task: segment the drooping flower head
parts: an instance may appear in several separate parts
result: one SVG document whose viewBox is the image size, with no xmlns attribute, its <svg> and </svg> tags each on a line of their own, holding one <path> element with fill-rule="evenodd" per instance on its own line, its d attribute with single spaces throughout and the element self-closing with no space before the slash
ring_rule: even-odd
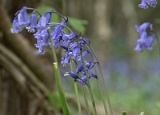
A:
<svg viewBox="0 0 160 115">
<path fill-rule="evenodd" d="M 147 9 L 149 5 L 150 6 L 154 8 L 156 7 L 157 3 L 157 1 L 155 0 L 141 0 L 141 4 L 138 5 L 140 8 Z"/>
<path fill-rule="evenodd" d="M 13 23 L 13 28 L 11 28 L 11 33 L 18 33 L 22 31 L 22 29 L 19 24 L 17 18 L 14 18 Z"/>
<path fill-rule="evenodd" d="M 37 28 L 38 17 L 37 19 L 36 14 L 37 13 L 32 13 L 30 17 L 30 25 L 25 28 L 30 32 L 34 33 L 36 28 Z"/>
<path fill-rule="evenodd" d="M 134 50 L 138 52 L 140 52 L 144 50 L 142 49 L 152 50 L 152 44 L 154 40 L 155 37 L 156 39 L 156 34 L 152 32 L 153 30 L 153 25 L 147 22 L 143 23 L 143 24 L 139 26 L 135 26 L 135 29 L 136 27 L 138 34 L 139 32 L 140 37 L 137 41 L 137 45 Z"/>
<path fill-rule="evenodd" d="M 71 70 L 68 72 L 66 72 L 65 76 L 68 75 L 72 78 L 74 79 L 74 81 L 79 83 L 83 85 L 87 85 L 87 79 L 88 79 L 92 78 L 90 77 L 97 78 L 97 74 L 96 76 L 92 71 L 92 69 L 96 63 L 91 60 L 87 60 L 88 55 L 91 54 L 90 50 L 86 46 L 90 44 L 90 40 L 86 38 L 84 38 L 80 35 L 75 34 L 71 29 L 67 26 L 68 18 L 63 16 L 57 12 L 53 10 L 48 11 L 43 13 L 43 14 L 40 13 L 36 10 L 32 8 L 24 7 L 22 9 L 17 12 L 15 17 L 13 21 L 13 28 L 11 28 L 11 32 L 13 33 L 17 33 L 22 31 L 25 27 L 28 31 L 34 33 L 34 37 L 36 40 L 35 47 L 38 48 L 37 54 L 44 54 L 45 52 L 45 47 L 50 46 L 54 46 L 55 49 L 62 48 L 64 51 L 64 55 L 62 58 L 61 63 L 65 66 L 70 66 L 71 62 L 74 61 L 77 65 L 77 69 L 74 70 L 76 71 Z M 62 17 L 62 21 L 60 22 L 51 22 L 52 14 L 53 13 L 54 13 Z M 28 17 L 27 10 L 31 10 L 33 11 L 30 16 L 28 19 Z M 70 31 L 67 34 L 64 29 L 66 28 Z M 151 38 L 148 42 L 148 46 L 152 42 Z"/>
<path fill-rule="evenodd" d="M 29 23 L 29 21 L 27 13 L 26 7 L 24 7 L 19 11 L 18 16 L 18 21 L 20 26 L 27 26 Z"/>
</svg>

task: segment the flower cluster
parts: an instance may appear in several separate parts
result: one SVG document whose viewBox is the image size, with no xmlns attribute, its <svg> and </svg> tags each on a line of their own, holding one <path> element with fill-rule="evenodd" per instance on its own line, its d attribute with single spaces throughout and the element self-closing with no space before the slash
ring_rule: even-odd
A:
<svg viewBox="0 0 160 115">
<path fill-rule="evenodd" d="M 49 46 L 54 46 L 55 49 L 61 48 L 63 49 L 65 53 L 64 57 L 62 57 L 61 63 L 65 66 L 70 66 L 72 60 L 76 63 L 78 68 L 74 71 L 66 72 L 65 76 L 68 75 L 70 76 L 76 81 L 83 85 L 87 85 L 87 76 L 89 80 L 92 77 L 97 79 L 97 75 L 93 74 L 91 70 L 97 62 L 89 61 L 87 60 L 87 56 L 91 53 L 89 49 L 87 48 L 87 44 L 89 47 L 90 43 L 90 39 L 84 38 L 80 35 L 75 34 L 71 29 L 67 26 L 68 18 L 63 16 L 59 13 L 53 10 L 45 12 L 41 14 L 36 10 L 32 8 L 24 7 L 22 9 L 17 12 L 15 17 L 13 21 L 13 28 L 11 28 L 11 32 L 13 33 L 17 33 L 21 32 L 25 27 L 29 32 L 34 33 L 34 38 L 35 38 L 37 42 L 35 45 L 37 49 L 38 47 L 38 54 L 44 54 L 45 52 L 44 47 Z M 59 15 L 63 20 L 59 23 L 55 22 L 51 22 L 52 15 L 53 13 Z M 33 11 L 30 16 L 31 17 L 28 17 L 27 10 L 29 10 Z M 69 33 L 65 32 L 64 30 L 66 27 L 69 31 Z"/>
<path fill-rule="evenodd" d="M 137 41 L 137 45 L 134 50 L 138 52 L 144 51 L 142 50 L 145 48 L 148 50 L 152 50 L 152 45 L 153 41 L 156 36 L 156 34 L 152 32 L 153 30 L 153 25 L 147 22 L 143 23 L 143 24 L 139 26 L 135 26 L 136 29 L 140 36 L 140 37 Z"/>
<path fill-rule="evenodd" d="M 154 8 L 156 7 L 157 3 L 157 1 L 155 0 L 141 0 L 141 4 L 138 5 L 140 8 L 147 9 L 149 5 L 150 6 Z"/>
</svg>

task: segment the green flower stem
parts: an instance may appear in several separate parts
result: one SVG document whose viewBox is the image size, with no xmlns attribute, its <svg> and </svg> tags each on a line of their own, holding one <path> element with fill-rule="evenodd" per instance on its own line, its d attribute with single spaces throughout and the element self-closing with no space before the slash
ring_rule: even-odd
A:
<svg viewBox="0 0 160 115">
<path fill-rule="evenodd" d="M 76 95 L 77 103 L 78 107 L 79 115 L 82 115 L 82 111 L 79 97 L 78 87 L 76 82 L 74 80 L 74 87 Z M 73 70 L 73 66 L 71 62 L 70 61 L 71 72 Z"/>
<path fill-rule="evenodd" d="M 78 83 L 74 82 L 74 87 L 76 95 L 78 107 L 79 115 L 82 115 L 81 105 L 80 102 L 78 89 L 77 84 Z"/>
<path fill-rule="evenodd" d="M 97 80 L 98 87 L 100 92 L 100 94 L 102 98 L 105 111 L 106 115 L 108 115 L 107 107 L 106 104 L 104 95 L 102 90 L 101 85 L 99 78 L 98 76 Z M 97 75 L 98 75 L 98 72 L 97 72 L 96 68 L 94 68 L 96 76 Z M 91 56 L 92 60 L 94 60 L 92 53 Z"/>
<path fill-rule="evenodd" d="M 88 86 L 89 92 L 91 96 L 92 104 L 94 111 L 94 115 L 98 115 L 97 114 L 95 103 L 92 91 L 90 86 L 89 83 L 90 85 L 89 81 L 90 83 L 89 79 L 87 83 L 88 83 Z"/>
<path fill-rule="evenodd" d="M 64 92 L 62 86 L 61 78 L 60 71 L 58 66 L 58 62 L 56 54 L 54 48 L 54 46 L 52 46 L 52 50 L 53 54 L 55 63 L 54 61 L 53 65 L 53 69 L 55 76 L 56 84 L 57 86 L 60 99 L 62 108 L 64 115 L 70 115 L 67 103 L 65 97 Z"/>
<path fill-rule="evenodd" d="M 86 69 L 84 60 L 82 55 L 81 55 L 84 69 L 86 74 L 87 80 L 87 84 L 89 92 L 91 96 L 92 104 L 94 111 L 94 115 L 97 115 L 97 113 L 94 99 L 93 94 L 91 88 L 89 79 L 88 74 Z"/>
<path fill-rule="evenodd" d="M 85 103 L 87 109 L 88 115 L 90 115 L 90 111 L 88 102 L 85 90 L 85 86 L 83 86 L 83 92 Z"/>
<path fill-rule="evenodd" d="M 99 79 L 100 78 L 97 78 L 97 82 L 100 93 L 100 94 L 102 98 L 105 111 L 106 115 L 108 115 L 107 107 L 106 104 L 104 96 L 105 95 L 101 92 L 103 92 L 101 86 Z"/>
<path fill-rule="evenodd" d="M 64 94 L 64 92 L 62 86 L 60 73 L 57 62 L 54 62 L 53 65 L 55 76 L 56 84 L 58 89 L 59 95 L 61 102 L 61 104 L 64 115 L 70 115 L 69 112 L 66 100 Z"/>
<path fill-rule="evenodd" d="M 84 85 L 83 87 L 83 94 L 86 106 L 88 114 L 89 115 L 90 115 L 90 111 L 87 98 L 85 90 L 84 86 L 85 87 Z M 78 75 L 81 79 L 81 75 L 79 74 Z"/>
<path fill-rule="evenodd" d="M 107 93 L 107 89 L 106 86 L 107 87 L 105 83 L 104 76 L 103 76 L 101 67 L 99 63 L 98 62 L 98 67 L 100 74 L 102 77 L 102 83 L 104 88 L 105 88 L 105 92 L 107 99 L 110 111 L 110 114 L 113 115 L 112 107 L 111 106 L 110 99 Z"/>
<path fill-rule="evenodd" d="M 104 91 L 106 95 L 109 107 L 110 111 L 110 114 L 113 115 L 112 107 L 111 106 L 110 99 L 107 93 L 107 88 L 105 87 L 107 87 L 105 82 L 104 77 L 102 73 L 102 71 L 98 58 L 97 58 L 93 49 L 91 45 L 89 45 L 89 49 L 91 49 L 92 53 L 93 51 L 94 57 L 95 57 L 97 62 L 98 62 L 98 70 L 99 68 L 100 75 L 102 78 L 102 83 L 105 91 Z M 93 56 L 91 54 L 91 56 L 93 60 Z M 99 80 L 99 82 L 100 82 L 100 81 Z M 101 92 L 102 92 L 102 91 L 101 90 Z"/>
</svg>

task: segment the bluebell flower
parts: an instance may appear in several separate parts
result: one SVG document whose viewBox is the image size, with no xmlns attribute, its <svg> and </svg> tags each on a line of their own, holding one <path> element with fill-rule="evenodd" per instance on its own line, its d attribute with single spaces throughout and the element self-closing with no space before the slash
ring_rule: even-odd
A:
<svg viewBox="0 0 160 115">
<path fill-rule="evenodd" d="M 76 80 L 77 82 L 83 85 L 87 85 L 87 78 L 88 77 L 84 76 L 81 78 Z"/>
<path fill-rule="evenodd" d="M 65 56 L 63 58 L 62 56 L 61 63 L 64 67 L 65 66 L 70 64 L 70 63 L 72 52 L 66 52 Z"/>
<path fill-rule="evenodd" d="M 83 85 L 87 85 L 87 77 L 86 76 L 82 76 L 80 79 L 78 75 L 76 72 L 70 71 L 72 72 L 67 72 L 63 75 L 65 76 L 69 76 L 68 75 L 72 77 L 74 80 L 74 81 L 79 83 Z"/>
<path fill-rule="evenodd" d="M 148 8 L 147 1 L 148 0 L 141 0 L 141 4 L 137 5 L 141 8 L 146 9 Z"/>
<path fill-rule="evenodd" d="M 35 45 L 37 49 L 38 47 L 38 49 L 37 53 L 40 54 L 44 54 L 45 50 L 44 52 L 44 48 L 43 43 L 41 39 L 37 39 L 37 43 Z"/>
<path fill-rule="evenodd" d="M 59 34 L 63 32 L 64 27 L 65 27 L 68 20 L 63 20 L 60 24 L 60 25 L 55 26 L 51 32 L 50 35 L 53 40 L 56 39 Z"/>
<path fill-rule="evenodd" d="M 36 33 L 34 34 L 34 38 L 39 39 L 41 37 L 41 33 L 42 29 L 38 29 Z"/>
<path fill-rule="evenodd" d="M 49 23 L 50 23 L 52 17 L 51 13 L 47 13 L 46 20 L 47 25 Z"/>
<path fill-rule="evenodd" d="M 61 48 L 62 48 L 66 51 L 70 50 L 68 49 L 73 50 L 74 50 L 73 45 L 73 44 L 72 40 L 73 42 L 76 36 L 77 35 L 73 33 L 67 34 L 63 33 L 62 35 L 62 39 L 60 40 L 60 44 Z M 76 45 L 75 47 L 77 47 L 77 42 Z M 74 51 L 72 51 L 72 52 L 73 52 Z"/>
<path fill-rule="evenodd" d="M 155 8 L 157 4 L 157 0 L 147 0 L 148 5 L 150 5 L 150 6 Z"/>
<path fill-rule="evenodd" d="M 78 74 L 75 72 L 71 72 L 73 71 L 69 72 L 68 72 L 71 77 L 74 78 L 75 82 L 77 78 L 78 79 L 79 79 Z"/>
<path fill-rule="evenodd" d="M 13 23 L 13 28 L 11 28 L 11 33 L 18 33 L 22 31 L 22 30 L 18 22 L 17 18 L 14 18 Z"/>
<path fill-rule="evenodd" d="M 42 15 L 37 25 L 37 28 L 40 29 L 45 29 L 47 26 L 47 20 L 46 16 Z"/>
<path fill-rule="evenodd" d="M 78 42 L 78 43 L 80 47 L 81 48 L 82 48 L 86 45 L 86 41 L 84 39 Z"/>
<path fill-rule="evenodd" d="M 157 36 L 154 34 L 151 35 L 147 37 L 146 35 L 146 38 L 141 38 L 138 40 L 137 41 L 137 45 L 134 50 L 138 52 L 144 51 L 142 50 L 146 48 L 148 50 L 152 50 L 153 48 L 152 49 L 152 44 L 154 40 L 154 38 Z"/>
<path fill-rule="evenodd" d="M 92 64 L 92 62 L 87 62 L 85 65 L 87 70 L 89 70 L 93 68 L 95 64 L 96 63 Z M 84 71 L 83 63 L 79 64 L 79 65 L 76 71 L 78 73 Z"/>
<path fill-rule="evenodd" d="M 29 23 L 29 21 L 26 8 L 24 7 L 19 11 L 18 16 L 18 21 L 20 26 L 27 26 Z"/>
<path fill-rule="evenodd" d="M 35 31 L 36 26 L 37 28 L 37 24 L 38 20 L 35 13 L 32 13 L 30 17 L 30 22 L 29 26 L 26 27 L 26 29 L 30 32 L 34 33 Z"/>
<path fill-rule="evenodd" d="M 67 41 L 61 41 L 60 44 L 61 48 L 65 50 L 66 51 L 70 50 L 69 49 L 70 40 L 65 40 Z"/>
<path fill-rule="evenodd" d="M 52 18 L 51 13 L 46 13 L 42 15 L 37 25 L 37 28 L 40 29 L 50 29 L 50 25 L 49 24 L 51 20 L 51 16 Z"/>
<path fill-rule="evenodd" d="M 73 54 L 71 54 L 75 57 L 78 57 L 76 56 L 80 55 L 81 50 L 79 49 L 81 48 L 77 47 L 73 49 Z"/>
<path fill-rule="evenodd" d="M 156 36 L 157 35 L 152 32 L 153 31 L 153 27 L 152 24 L 151 24 L 147 22 L 143 23 L 142 25 L 138 26 L 136 26 L 137 32 L 139 33 L 140 37 L 137 41 L 137 44 L 135 48 L 133 49 L 138 52 L 144 51 L 143 50 L 143 49 L 152 50 L 152 44 L 154 40 L 154 39 Z"/>
<path fill-rule="evenodd" d="M 51 46 L 52 44 L 56 50 L 60 45 L 62 39 L 62 35 L 60 34 L 55 38 L 57 39 L 52 39 L 51 37 L 52 41 L 52 42 Z"/>
<path fill-rule="evenodd" d="M 148 8 L 148 5 L 154 8 L 156 7 L 157 3 L 157 1 L 155 0 L 141 0 L 141 4 L 137 5 L 141 8 L 146 9 Z"/>
<path fill-rule="evenodd" d="M 16 16 L 13 21 L 13 28 L 11 28 L 11 32 L 13 33 L 17 33 L 21 31 L 22 31 L 22 27 L 26 27 L 26 29 L 30 32 L 34 33 L 34 37 L 36 40 L 35 47 L 38 48 L 37 54 L 44 54 L 45 52 L 44 48 L 47 46 L 53 45 L 55 49 L 61 48 L 63 49 L 65 54 L 63 58 L 62 56 L 61 62 L 63 66 L 69 66 L 71 61 L 75 62 L 77 64 L 78 68 L 73 71 L 67 72 L 66 71 L 65 76 L 67 75 L 71 76 L 74 80 L 74 81 L 79 83 L 83 85 L 87 85 L 87 80 L 91 78 L 92 77 L 97 79 L 97 75 L 92 72 L 92 69 L 96 63 L 92 61 L 88 61 L 87 59 L 89 59 L 87 57 L 90 52 L 88 48 L 90 44 L 90 40 L 86 38 L 83 38 L 80 33 L 80 35 L 75 34 L 70 28 L 66 26 L 68 21 L 68 18 L 64 19 L 64 18 L 65 17 L 60 14 L 54 11 L 49 11 L 42 14 L 32 8 L 23 7 L 21 10 L 16 13 Z M 142 42 L 142 39 L 138 41 L 141 41 L 141 44 L 139 43 L 142 46 L 149 49 L 153 48 L 151 46 L 153 41 L 153 37 L 151 36 L 146 36 L 149 38 L 145 41 L 147 42 Z M 62 22 L 58 23 L 52 23 L 51 21 L 52 13 L 55 13 L 61 16 L 64 20 Z M 150 24 L 148 24 L 141 26 L 137 26 L 137 30 L 138 30 L 140 34 L 145 31 L 146 31 Z M 28 20 L 27 10 L 31 10 L 33 11 Z M 70 32 L 69 34 L 65 34 L 64 28 L 67 28 Z M 36 12 L 40 16 L 38 17 L 36 16 Z M 83 63 L 85 63 L 85 68 L 83 67 Z"/>
<path fill-rule="evenodd" d="M 41 31 L 41 35 L 42 45 L 45 46 L 49 46 L 49 41 L 50 43 L 49 39 L 49 35 L 47 29 L 45 29 Z"/>
<path fill-rule="evenodd" d="M 49 35 L 47 29 L 37 29 L 39 30 L 35 33 L 37 34 L 34 34 L 35 39 L 36 37 L 37 43 L 35 45 L 37 49 L 38 47 L 38 54 L 44 54 L 45 50 L 44 52 L 44 46 L 49 46 L 50 41 L 49 40 Z"/>
<path fill-rule="evenodd" d="M 91 52 L 88 50 L 84 50 L 86 51 L 83 51 L 82 55 L 85 60 L 86 56 Z"/>
<path fill-rule="evenodd" d="M 88 62 L 85 64 L 86 70 L 86 71 L 88 74 L 88 76 L 89 78 L 93 76 L 95 79 L 96 77 L 96 75 L 91 72 L 91 70 L 94 66 L 96 63 L 97 62 L 92 63 L 94 62 Z M 83 64 L 82 62 L 80 65 L 79 63 L 78 69 L 77 67 L 76 73 L 81 73 L 82 75 L 86 75 Z"/>
<path fill-rule="evenodd" d="M 70 41 L 74 41 L 77 37 L 78 36 L 74 33 L 70 33 L 69 35 L 69 39 Z"/>
<path fill-rule="evenodd" d="M 152 44 L 154 40 L 155 37 L 156 39 L 156 34 L 152 33 L 154 34 L 152 34 L 149 36 L 148 37 L 146 41 L 146 47 L 148 50 L 152 50 L 153 48 L 152 49 Z"/>
<path fill-rule="evenodd" d="M 134 50 L 138 52 L 140 52 L 144 50 L 142 49 L 146 47 L 147 34 L 148 33 L 144 31 L 144 33 L 143 31 L 140 35 L 140 37 L 137 41 L 137 45 Z"/>
<path fill-rule="evenodd" d="M 83 54 L 76 57 L 76 61 L 83 63 L 82 62 L 82 56 L 84 59 L 85 60 L 87 56 L 90 52 L 89 50 L 86 50 L 81 53 Z"/>
<path fill-rule="evenodd" d="M 138 33 L 140 34 L 145 31 L 147 31 L 147 29 L 150 29 L 151 32 L 153 29 L 153 25 L 148 22 L 145 22 L 139 26 L 136 25 L 135 27 Z"/>
</svg>

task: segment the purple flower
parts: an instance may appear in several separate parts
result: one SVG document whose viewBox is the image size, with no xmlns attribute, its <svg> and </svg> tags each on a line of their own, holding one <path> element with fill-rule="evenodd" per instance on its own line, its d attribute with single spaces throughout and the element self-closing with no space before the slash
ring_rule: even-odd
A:
<svg viewBox="0 0 160 115">
<path fill-rule="evenodd" d="M 13 33 L 17 33 L 21 31 L 22 31 L 22 27 L 26 27 L 27 30 L 33 33 L 34 33 L 34 37 L 36 40 L 35 47 L 38 48 L 37 54 L 44 54 L 45 52 L 44 48 L 47 46 L 53 45 L 55 49 L 59 48 L 63 49 L 65 54 L 63 58 L 62 56 L 61 63 L 65 66 L 69 66 L 71 61 L 75 62 L 77 64 L 78 68 L 75 69 L 75 71 L 66 72 L 64 76 L 68 75 L 72 77 L 74 81 L 79 83 L 83 85 L 87 85 L 87 76 L 89 80 L 92 77 L 97 79 L 97 75 L 93 74 L 92 69 L 96 63 L 96 62 L 86 60 L 88 59 L 87 57 L 90 52 L 89 48 L 88 48 L 90 44 L 90 40 L 81 36 L 74 33 L 72 31 L 69 27 L 66 26 L 68 21 L 68 18 L 64 19 L 64 18 L 65 17 L 60 14 L 54 11 L 49 11 L 42 14 L 32 8 L 23 7 L 21 10 L 16 13 L 16 16 L 13 21 L 13 28 L 11 28 L 11 32 Z M 139 42 L 139 44 L 144 47 L 149 49 L 153 48 L 151 46 L 153 41 L 153 37 L 152 36 L 148 36 L 147 35 L 148 39 L 143 41 L 142 36 Z M 51 22 L 52 13 L 58 14 L 60 16 L 65 20 L 59 23 L 55 22 Z M 150 24 L 145 24 L 147 25 L 140 26 L 136 26 L 137 30 L 140 34 L 145 31 L 146 31 Z M 27 10 L 29 10 L 33 11 L 28 20 Z M 69 35 L 68 33 L 67 35 L 63 28 L 66 28 L 70 31 Z M 37 13 L 39 16 L 38 18 L 36 15 Z M 84 68 L 83 64 L 84 65 L 86 66 Z"/>
<path fill-rule="evenodd" d="M 153 34 L 147 37 L 146 35 L 146 38 L 141 38 L 137 40 L 137 45 L 134 50 L 138 52 L 144 51 L 142 50 L 145 48 L 148 50 L 152 50 L 153 49 L 152 46 L 153 41 L 156 36 L 157 35 Z"/>
<path fill-rule="evenodd" d="M 46 23 L 50 23 L 52 15 L 50 14 L 52 13 L 48 13 L 46 17 Z"/>
<path fill-rule="evenodd" d="M 155 0 L 147 0 L 148 5 L 150 5 L 150 6 L 155 8 L 157 4 L 157 1 Z"/>
<path fill-rule="evenodd" d="M 157 3 L 157 1 L 155 0 L 141 0 L 141 4 L 137 5 L 141 8 L 146 9 L 148 8 L 148 5 L 154 8 L 156 7 Z"/>
<path fill-rule="evenodd" d="M 151 46 L 155 37 L 157 37 L 155 36 L 157 35 L 152 32 L 153 31 L 153 27 L 152 24 L 151 24 L 147 22 L 143 23 L 142 25 L 138 26 L 136 26 L 137 32 L 139 33 L 140 37 L 137 41 L 137 44 L 135 48 L 133 49 L 138 52 L 140 52 L 144 50 L 142 49 L 152 50 L 152 46 Z"/>
<path fill-rule="evenodd" d="M 73 54 L 71 54 L 75 57 L 78 57 L 76 56 L 80 55 L 81 50 L 79 50 L 81 49 L 77 47 L 73 49 Z"/>
<path fill-rule="evenodd" d="M 72 71 L 71 72 L 67 72 L 66 71 L 65 76 L 68 75 L 69 75 L 76 80 L 77 79 L 79 78 L 77 73 Z"/>
<path fill-rule="evenodd" d="M 77 39 L 77 35 L 74 33 L 70 33 L 69 36 L 69 40 L 73 41 L 73 39 L 74 41 L 76 37 Z"/>
<path fill-rule="evenodd" d="M 87 62 L 85 65 L 86 70 L 85 72 L 84 68 L 83 63 L 79 64 L 78 69 L 77 67 L 76 73 L 82 73 L 80 74 L 84 75 L 88 74 L 89 79 L 91 77 L 97 78 L 96 75 L 91 72 L 91 70 L 94 66 L 96 63 L 97 62 L 92 63 L 94 62 Z M 87 73 L 85 73 L 86 71 Z"/>
<path fill-rule="evenodd" d="M 139 26 L 136 25 L 135 27 L 138 33 L 140 34 L 145 31 L 147 31 L 147 29 L 153 30 L 153 25 L 148 22 L 145 22 Z"/>
<path fill-rule="evenodd" d="M 154 34 L 152 34 L 149 36 L 148 37 L 146 41 L 146 47 L 148 50 L 152 50 L 152 48 L 153 50 L 152 45 L 154 38 L 156 38 L 156 34 L 152 33 Z"/>
<path fill-rule="evenodd" d="M 38 31 L 34 34 L 34 38 L 39 39 L 41 37 L 41 33 L 42 29 L 38 29 Z"/>
<path fill-rule="evenodd" d="M 66 24 L 68 20 L 65 20 L 61 22 L 60 25 L 54 27 L 50 34 L 52 39 L 56 39 L 59 34 L 64 32 L 63 31 L 63 30 L 66 25 Z"/>
<path fill-rule="evenodd" d="M 39 21 L 37 25 L 37 28 L 42 29 L 46 28 L 47 24 L 47 20 L 46 16 L 42 15 L 42 16 Z"/>
<path fill-rule="evenodd" d="M 37 39 L 37 43 L 35 45 L 37 49 L 38 47 L 38 49 L 37 53 L 40 54 L 44 54 L 45 50 L 44 52 L 44 47 L 43 43 L 41 39 Z"/>
<path fill-rule="evenodd" d="M 26 7 L 23 7 L 22 10 L 19 11 L 18 16 L 18 21 L 20 26 L 27 26 L 29 23 L 28 15 L 27 14 Z"/>
<path fill-rule="evenodd" d="M 146 9 L 148 8 L 147 1 L 148 0 L 141 0 L 141 4 L 137 5 L 141 8 Z"/>
<path fill-rule="evenodd" d="M 75 39 L 76 35 L 77 34 L 71 33 L 69 35 L 64 33 L 62 34 L 62 38 L 63 39 L 59 40 L 61 48 L 62 48 L 66 51 L 67 51 L 71 48 L 68 46 L 72 46 L 69 44 L 72 44 L 73 39 Z"/>
<path fill-rule="evenodd" d="M 80 55 L 76 57 L 76 59 L 77 61 L 82 63 L 82 57 L 83 57 L 85 61 L 87 56 L 90 52 L 89 50 L 84 50 L 86 51 L 82 52 L 82 56 Z"/>
<path fill-rule="evenodd" d="M 74 81 L 79 83 L 83 85 L 87 85 L 87 80 L 86 76 L 82 76 L 82 78 L 79 78 L 78 74 L 76 72 L 70 71 L 72 72 L 67 72 L 63 75 L 65 76 L 69 76 L 67 75 L 71 76 L 74 80 Z"/>
<path fill-rule="evenodd" d="M 33 33 L 35 32 L 35 27 L 36 29 L 38 20 L 35 13 L 32 13 L 30 17 L 30 25 L 26 27 L 27 30 Z"/>
<path fill-rule="evenodd" d="M 76 81 L 81 84 L 83 85 L 87 85 L 87 77 L 85 76 L 84 75 L 81 79 L 77 79 Z"/>
<path fill-rule="evenodd" d="M 49 24 L 51 20 L 51 13 L 47 13 L 47 14 L 42 15 L 37 25 L 37 28 L 42 29 L 46 29 L 44 28 L 48 29 L 51 27 L 47 24 Z"/>
<path fill-rule="evenodd" d="M 58 47 L 59 47 L 62 39 L 62 35 L 60 34 L 55 38 L 57 39 L 52 39 L 51 37 L 52 41 L 52 44 L 56 50 Z"/>
<path fill-rule="evenodd" d="M 11 33 L 18 33 L 22 31 L 22 30 L 18 22 L 17 18 L 14 18 L 13 23 L 13 28 L 11 28 Z"/>
<path fill-rule="evenodd" d="M 137 41 L 137 45 L 134 50 L 138 52 L 144 51 L 143 50 L 144 47 L 145 49 L 147 37 L 147 31 L 146 33 L 145 31 L 141 33 L 140 36 L 140 37 Z"/>
<path fill-rule="evenodd" d="M 65 56 L 63 58 L 62 56 L 61 63 L 63 66 L 68 65 L 70 64 L 70 60 L 71 58 L 72 52 L 66 52 Z"/>
<path fill-rule="evenodd" d="M 49 41 L 50 43 L 49 39 L 49 35 L 47 29 L 45 29 L 41 31 L 41 35 L 42 45 L 45 46 L 49 46 Z"/>
<path fill-rule="evenodd" d="M 36 34 L 34 34 L 35 39 L 36 37 L 37 43 L 35 44 L 36 48 L 39 48 L 38 53 L 39 54 L 44 54 L 45 50 L 44 52 L 44 46 L 49 46 L 49 41 L 50 43 L 49 39 L 49 35 L 47 29 L 42 29 L 44 30 L 39 29 Z"/>
</svg>

